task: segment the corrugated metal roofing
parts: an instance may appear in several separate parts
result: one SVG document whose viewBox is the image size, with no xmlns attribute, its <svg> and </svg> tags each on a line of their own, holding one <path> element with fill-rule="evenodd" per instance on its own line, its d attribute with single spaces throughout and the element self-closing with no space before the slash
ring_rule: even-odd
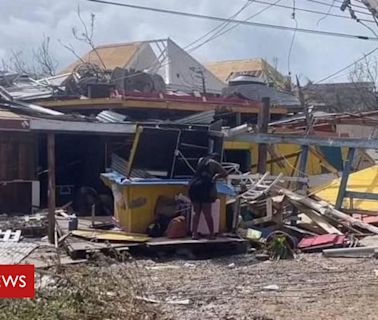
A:
<svg viewBox="0 0 378 320">
<path fill-rule="evenodd" d="M 214 120 L 215 114 L 215 110 L 210 110 L 212 111 L 207 111 L 194 114 L 177 120 L 173 121 L 174 123 L 179 124 L 211 124 Z"/>
<path fill-rule="evenodd" d="M 243 84 L 245 85 L 230 86 L 223 89 L 222 94 L 225 96 L 231 96 L 235 95 L 243 97 L 253 101 L 261 101 L 261 99 L 265 97 L 269 97 L 272 104 L 283 106 L 299 106 L 300 102 L 297 97 L 288 93 L 282 92 L 272 87 L 266 85 L 258 84 Z"/>
<path fill-rule="evenodd" d="M 0 264 L 17 264 L 19 263 L 26 257 L 35 249 L 39 246 L 38 245 L 33 243 L 19 242 L 20 243 L 14 242 L 0 242 Z"/>
<path fill-rule="evenodd" d="M 13 81 L 10 85 L 3 88 L 2 89 L 3 92 L 9 95 L 14 99 L 19 100 L 30 100 L 48 98 L 53 95 L 53 89 L 36 81 L 31 78 L 27 76 L 18 76 L 17 78 L 13 79 Z"/>
<path fill-rule="evenodd" d="M 107 110 L 105 110 L 101 112 L 96 116 L 96 119 L 102 122 L 107 123 L 120 123 L 125 122 L 125 121 L 127 118 L 127 116 L 113 111 Z"/>
<path fill-rule="evenodd" d="M 127 173 L 128 163 L 126 160 L 114 153 L 112 153 L 111 158 L 111 169 L 125 177 L 127 176 Z M 133 169 L 131 173 L 130 178 L 151 178 L 152 176 L 145 171 L 143 170 Z"/>
</svg>

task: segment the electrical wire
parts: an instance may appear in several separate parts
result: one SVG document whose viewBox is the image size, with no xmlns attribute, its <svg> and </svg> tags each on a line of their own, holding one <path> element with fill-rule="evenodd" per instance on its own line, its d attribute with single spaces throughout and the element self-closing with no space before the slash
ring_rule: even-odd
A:
<svg viewBox="0 0 378 320">
<path fill-rule="evenodd" d="M 355 61 L 339 70 L 324 78 L 314 83 L 317 84 L 318 84 L 330 79 L 337 75 L 353 66 L 354 66 L 358 63 L 378 50 L 378 47 L 375 48 L 367 53 L 366 53 L 361 57 Z"/>
<path fill-rule="evenodd" d="M 375 29 L 373 29 L 364 23 L 359 19 L 358 18 L 358 23 L 359 23 L 369 30 L 377 37 L 378 37 L 378 34 L 373 30 Z"/>
<path fill-rule="evenodd" d="M 317 0 L 304 0 L 306 1 L 314 3 L 323 5 L 328 7 L 330 5 L 329 3 Z M 369 12 L 357 10 L 355 10 L 355 12 L 366 15 L 371 16 L 371 13 Z M 361 7 L 354 5 L 354 7 L 366 9 L 368 8 Z"/>
<path fill-rule="evenodd" d="M 186 49 L 197 43 L 208 36 L 215 31 L 219 31 L 218 29 L 226 27 L 228 24 L 229 26 L 230 21 L 226 22 L 223 22 L 219 25 L 218 25 L 197 39 L 193 41 L 184 47 L 183 49 Z M 247 0 L 247 1 L 238 11 L 228 18 L 228 19 L 232 19 L 235 18 L 250 5 L 254 2 L 250 0 Z"/>
<path fill-rule="evenodd" d="M 240 25 L 240 23 L 238 23 L 234 25 L 220 33 L 218 32 L 200 46 L 196 46 L 196 47 L 189 50 L 190 53 L 211 41 L 216 39 L 217 38 L 234 29 Z M 278 3 L 283 0 L 276 0 L 276 2 L 272 3 L 268 3 L 267 2 L 268 6 L 264 8 L 250 16 L 245 19 L 244 21 L 248 21 L 266 11 L 272 7 L 273 5 L 278 4 Z"/>
<path fill-rule="evenodd" d="M 241 20 L 231 19 L 207 15 L 198 14 L 186 12 L 167 9 L 163 9 L 152 7 L 142 6 L 116 2 L 112 1 L 98 0 L 85 0 L 87 1 L 102 4 L 125 7 L 130 8 L 141 10 L 170 14 L 176 15 L 196 18 L 217 21 L 226 21 L 230 20 L 232 22 L 252 26 L 271 29 L 291 31 L 297 30 L 295 28 L 291 27 L 271 24 L 246 21 Z M 362 40 L 374 41 L 378 41 L 378 38 L 374 38 L 366 36 L 349 34 L 347 33 L 341 33 L 329 31 L 324 31 L 311 29 L 299 28 L 298 27 L 297 32 L 322 35 L 325 36 L 329 36 Z"/>
<path fill-rule="evenodd" d="M 296 32 L 298 28 L 298 22 L 296 18 L 296 4 L 295 0 L 291 0 L 293 1 L 293 5 L 292 10 L 293 10 L 292 14 L 292 18 L 295 22 L 295 30 L 294 30 L 290 45 L 288 55 L 287 66 L 288 70 L 288 74 L 291 75 L 291 70 L 290 63 L 292 51 L 294 45 L 295 35 L 296 37 Z"/>
<path fill-rule="evenodd" d="M 304 0 L 306 1 L 315 3 L 327 6 L 328 8 L 329 4 L 329 3 L 323 1 L 315 0 Z M 353 4 L 354 7 L 367 10 L 367 7 L 365 6 L 357 5 Z M 343 4 L 345 2 L 341 0 L 336 0 L 337 3 Z"/>
<path fill-rule="evenodd" d="M 331 12 L 334 7 L 336 0 L 333 0 L 332 4 L 329 7 L 327 11 L 324 16 L 323 16 L 317 21 L 317 25 L 328 16 L 329 16 Z"/>
<path fill-rule="evenodd" d="M 198 49 L 209 42 L 219 37 L 237 27 L 240 24 L 236 24 L 225 30 L 224 29 L 229 23 L 224 24 L 223 22 L 221 25 L 219 25 L 208 32 L 203 36 L 200 39 L 209 34 L 223 25 L 225 27 L 223 27 L 217 31 L 214 35 L 202 43 L 188 50 L 189 54 L 190 53 Z M 244 20 L 247 21 L 255 17 L 269 9 L 272 5 L 276 4 L 283 0 L 275 0 L 277 1 L 273 3 L 269 3 L 268 2 L 269 6 L 248 17 L 248 18 Z M 243 5 L 243 7 L 237 11 L 234 15 L 229 18 L 230 19 L 240 14 L 247 6 L 253 2 L 255 2 L 255 0 L 248 0 L 247 4 Z M 191 44 L 195 43 L 198 40 L 196 40 L 191 43 L 187 45 L 183 48 L 184 50 L 188 48 Z M 165 66 L 171 62 L 167 63 L 158 67 L 161 68 Z"/>
<path fill-rule="evenodd" d="M 296 11 L 299 11 L 313 14 L 320 15 L 327 15 L 333 17 L 339 18 L 346 19 L 350 20 L 351 18 L 349 16 L 336 14 L 334 13 L 328 13 L 324 11 L 320 11 L 309 9 L 304 8 L 300 8 L 296 7 Z M 279 4 L 272 4 L 268 2 L 259 0 L 256 0 L 254 1 L 255 3 L 266 4 L 270 5 L 269 4 L 278 8 L 282 8 L 292 10 L 292 7 L 290 6 Z M 375 23 L 377 23 L 373 20 L 363 19 L 359 19 L 366 22 Z"/>
<path fill-rule="evenodd" d="M 216 30 L 223 27 L 228 25 L 229 21 L 227 22 L 223 22 L 212 29 L 205 34 L 190 43 L 184 47 L 182 48 L 185 50 L 191 46 L 204 38 L 209 35 Z M 150 69 L 152 68 L 156 69 L 160 69 L 166 66 L 172 64 L 170 63 L 172 62 L 168 61 L 163 64 L 165 57 L 162 61 L 158 61 L 155 63 L 147 67 L 146 69 Z M 230 15 L 229 19 L 235 18 L 237 16 L 251 4 L 255 0 L 247 0 L 247 2 L 235 13 L 231 16 Z M 117 80 L 134 77 L 139 75 L 143 73 L 144 72 L 138 72 L 133 74 L 124 76 L 119 78 L 117 78 Z M 193 86 L 194 82 L 190 86 L 189 82 L 182 77 L 183 78 L 181 78 L 184 83 L 190 87 Z M 189 51 L 191 52 L 195 50 L 199 47 L 203 45 L 203 44 L 198 46 L 191 50 Z M 206 43 L 208 42 L 207 40 Z"/>
</svg>

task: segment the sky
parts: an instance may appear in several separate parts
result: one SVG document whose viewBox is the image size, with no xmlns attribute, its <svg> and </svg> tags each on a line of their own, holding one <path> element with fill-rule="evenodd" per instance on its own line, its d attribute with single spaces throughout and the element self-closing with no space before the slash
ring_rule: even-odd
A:
<svg viewBox="0 0 378 320">
<path fill-rule="evenodd" d="M 83 29 L 77 14 L 78 5 L 84 20 L 89 23 L 91 14 L 95 15 L 94 41 L 96 45 L 110 43 L 170 38 L 183 47 L 200 37 L 219 24 L 219 22 L 138 10 L 89 2 L 85 0 L 0 0 L 0 59 L 8 59 L 12 52 L 22 52 L 25 60 L 30 61 L 33 51 L 38 47 L 44 36 L 51 39 L 50 47 L 52 54 L 59 63 L 58 69 L 62 69 L 76 59 L 72 53 L 63 47 L 62 43 L 72 45 L 79 56 L 88 51 L 90 46 L 73 38 L 72 28 Z M 200 62 L 253 58 L 260 57 L 277 66 L 278 70 L 284 74 L 298 75 L 302 82 L 309 80 L 317 81 L 355 61 L 365 53 L 378 46 L 378 41 L 357 40 L 301 33 L 296 32 L 290 56 L 289 52 L 294 32 L 240 25 L 215 40 L 210 41 L 191 53 Z M 375 37 L 374 32 L 378 32 L 378 26 L 366 21 L 370 29 L 353 20 L 303 12 L 297 9 L 314 10 L 348 16 L 339 10 L 340 0 L 318 0 L 331 5 L 323 5 L 307 0 L 258 0 L 292 7 L 295 2 L 295 21 L 292 16 L 294 10 L 272 6 L 251 20 L 256 22 L 304 28 Z M 120 2 L 216 16 L 228 18 L 248 3 L 244 0 L 113 0 Z M 236 18 L 242 20 L 269 6 L 255 1 L 249 1 L 248 5 Z M 349 70 L 330 80 L 335 82 L 348 80 Z M 372 20 L 372 16 L 356 13 L 359 18 Z M 368 12 L 357 7 L 356 10 Z M 354 4 L 363 5 L 353 0 Z"/>
</svg>

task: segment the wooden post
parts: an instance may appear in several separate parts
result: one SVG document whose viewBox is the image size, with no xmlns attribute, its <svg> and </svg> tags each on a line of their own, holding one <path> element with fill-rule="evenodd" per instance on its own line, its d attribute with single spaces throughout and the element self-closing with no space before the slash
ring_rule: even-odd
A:
<svg viewBox="0 0 378 320">
<path fill-rule="evenodd" d="M 262 105 L 259 111 L 257 127 L 258 127 L 258 133 L 267 133 L 268 131 L 268 126 L 270 119 L 270 98 L 266 97 L 262 99 Z M 263 174 L 266 172 L 267 154 L 267 144 L 261 142 L 258 146 L 258 164 L 257 171 L 259 174 Z"/>
<path fill-rule="evenodd" d="M 352 166 L 354 156 L 355 152 L 355 148 L 349 148 L 347 158 L 345 162 L 341 180 L 338 193 L 337 199 L 335 205 L 335 209 L 339 210 L 342 206 L 344 198 L 345 197 L 347 184 Z"/>
<path fill-rule="evenodd" d="M 307 162 L 308 156 L 308 152 L 309 146 L 307 145 L 302 145 L 301 148 L 301 152 L 299 166 L 299 177 L 304 177 L 306 176 Z M 304 182 L 298 181 L 297 184 L 297 189 L 304 189 L 305 184 L 302 183 Z"/>
<path fill-rule="evenodd" d="M 48 239 L 51 244 L 54 244 L 55 240 L 55 213 L 56 205 L 55 192 L 56 188 L 55 181 L 55 135 L 52 133 L 47 133 L 47 142 L 48 164 Z"/>
</svg>

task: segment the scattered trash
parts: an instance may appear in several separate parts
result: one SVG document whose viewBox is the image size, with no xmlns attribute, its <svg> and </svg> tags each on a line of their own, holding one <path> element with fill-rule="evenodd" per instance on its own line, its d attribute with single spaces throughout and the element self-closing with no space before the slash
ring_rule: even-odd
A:
<svg viewBox="0 0 378 320">
<path fill-rule="evenodd" d="M 186 264 L 185 262 L 184 267 L 193 268 L 197 267 L 196 266 L 195 264 L 187 263 Z"/>
<path fill-rule="evenodd" d="M 246 238 L 252 240 L 259 240 L 261 238 L 262 234 L 263 233 L 257 230 L 248 228 L 247 231 L 247 233 Z"/>
<path fill-rule="evenodd" d="M 181 300 L 167 300 L 165 301 L 169 304 L 180 305 L 188 305 L 190 304 L 190 300 L 188 299 L 183 299 Z"/>
<path fill-rule="evenodd" d="M 280 289 L 281 288 L 277 285 L 275 284 L 271 284 L 273 285 L 264 286 L 262 289 L 266 291 L 279 291 Z"/>
<path fill-rule="evenodd" d="M 177 269 L 181 268 L 179 266 L 171 265 L 160 265 L 156 266 L 146 267 L 146 269 L 151 270 L 160 270 L 173 269 Z"/>
</svg>

